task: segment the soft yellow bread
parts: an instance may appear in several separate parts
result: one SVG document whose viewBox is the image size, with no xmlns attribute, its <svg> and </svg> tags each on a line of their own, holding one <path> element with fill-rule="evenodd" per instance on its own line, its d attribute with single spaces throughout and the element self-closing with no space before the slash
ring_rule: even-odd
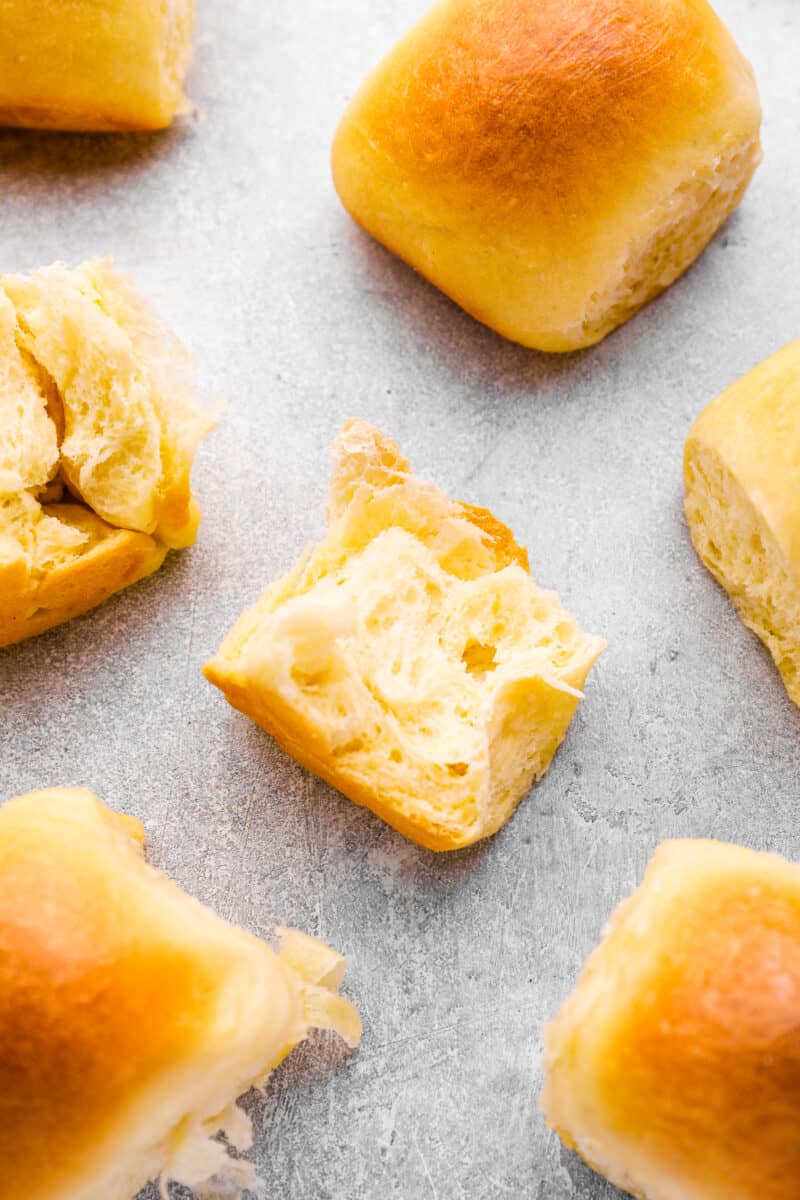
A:
<svg viewBox="0 0 800 1200">
<path fill-rule="evenodd" d="M 91 608 L 114 592 L 159 568 L 168 549 L 192 544 L 201 516 L 190 486 L 190 469 L 196 448 L 215 420 L 195 404 L 192 361 L 173 333 L 161 324 L 129 282 L 105 261 L 94 261 L 71 270 L 59 265 L 26 276 L 0 275 L 0 646 L 28 637 Z"/>
<path fill-rule="evenodd" d="M 195 0 L 0 0 L 0 124 L 82 131 L 153 130 L 169 126 L 175 115 L 189 109 L 182 87 L 191 56 L 191 41 Z"/>
<path fill-rule="evenodd" d="M 693 543 L 701 559 L 731 596 L 740 618 L 763 640 L 778 667 L 792 701 L 800 706 L 800 342 L 794 342 L 755 368 L 709 404 L 694 423 L 687 440 L 684 459 L 685 509 Z"/>
<path fill-rule="evenodd" d="M 659 848 L 638 891 L 616 911 L 602 944 L 590 957 L 575 990 L 546 1032 L 546 1080 L 543 1105 L 549 1124 L 601 1174 L 643 1200 L 798 1200 L 800 1193 L 800 1039 L 800 869 L 779 857 L 708 840 L 666 843 Z"/>
<path fill-rule="evenodd" d="M 222 1127 L 236 1146 L 249 1145 L 247 1119 L 234 1102 L 247 1088 L 262 1083 L 271 1069 L 314 1027 L 334 1028 L 354 1047 L 361 1036 L 358 1013 L 338 992 L 346 961 L 320 942 L 293 931 L 280 931 L 281 953 L 212 913 L 143 861 L 144 830 L 137 820 L 110 812 L 90 791 L 56 788 L 16 798 L 0 808 L 0 1197 L 4 1200 L 127 1200 L 156 1175 L 192 1186 L 215 1176 L 245 1187 L 257 1182 L 247 1162 L 232 1160 L 214 1134 Z"/>
<path fill-rule="evenodd" d="M 357 222 L 478 319 L 512 340 L 546 351 L 568 351 L 597 342 L 675 280 L 692 263 L 741 198 L 760 157 L 760 104 L 751 68 L 706 0 L 439 0 L 368 77 L 345 112 L 332 146 L 333 175 L 342 202 Z"/>
<path fill-rule="evenodd" d="M 552 592 L 541 591 L 530 578 L 526 554 L 491 513 L 449 500 L 437 487 L 416 477 L 394 443 L 363 422 L 351 421 L 335 441 L 336 467 L 331 486 L 328 535 L 242 615 L 204 671 L 234 705 L 264 727 L 298 761 L 418 843 L 435 850 L 454 850 L 488 836 L 504 824 L 533 781 L 545 773 L 578 705 L 586 676 L 605 643 L 583 634 Z"/>
</svg>

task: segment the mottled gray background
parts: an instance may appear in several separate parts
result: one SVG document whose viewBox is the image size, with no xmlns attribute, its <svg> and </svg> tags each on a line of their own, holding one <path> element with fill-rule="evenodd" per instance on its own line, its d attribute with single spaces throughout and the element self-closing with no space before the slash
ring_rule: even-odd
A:
<svg viewBox="0 0 800 1200">
<path fill-rule="evenodd" d="M 798 8 L 795 0 L 719 0 L 718 7 L 755 63 L 765 105 L 765 161 L 741 210 L 685 279 L 603 345 L 580 355 L 547 358 L 508 344 L 478 325 L 354 227 L 340 208 L 329 179 L 328 146 L 338 116 L 364 71 L 423 8 L 425 0 L 306 0 L 303 4 L 205 0 L 190 85 L 199 112 L 164 136 L 94 138 L 0 132 L 0 270 L 113 252 L 172 321 L 200 362 L 205 390 L 229 400 L 225 420 L 200 453 L 193 479 L 206 516 L 196 548 L 171 557 L 160 573 L 66 627 L 0 653 L 0 791 L 4 796 L 51 784 L 83 784 L 147 823 L 151 859 L 227 917 L 265 936 L 279 920 L 321 935 L 352 958 L 347 989 L 365 1016 L 363 1048 L 349 1061 L 327 1037 L 303 1047 L 275 1074 L 265 1100 L 255 1101 L 256 1153 L 270 1200 L 503 1200 L 608 1200 L 617 1194 L 562 1148 L 536 1111 L 542 1022 L 555 1014 L 614 904 L 636 884 L 655 845 L 665 837 L 709 835 L 800 857 L 797 797 L 799 718 L 766 654 L 693 555 L 681 512 L 680 451 L 693 415 L 728 383 L 800 332 Z M 241 609 L 321 531 L 329 441 L 351 414 L 372 420 L 397 438 L 418 469 L 462 499 L 489 506 L 528 544 L 536 579 L 557 588 L 585 625 L 610 642 L 556 764 L 503 832 L 479 849 L 440 858 L 416 847 L 297 767 L 200 677 L 199 669 Z"/>
</svg>

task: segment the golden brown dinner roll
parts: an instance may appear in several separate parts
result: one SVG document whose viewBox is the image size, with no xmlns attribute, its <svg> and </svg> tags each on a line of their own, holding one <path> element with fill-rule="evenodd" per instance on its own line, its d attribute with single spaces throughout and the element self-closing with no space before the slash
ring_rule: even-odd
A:
<svg viewBox="0 0 800 1200">
<path fill-rule="evenodd" d="M 546 1032 L 546 1080 L 543 1105 L 549 1123 L 594 1169 L 643 1200 L 796 1200 L 800 1195 L 800 1058 L 800 869 L 779 857 L 711 841 L 677 841 L 660 846 L 638 891 L 615 912 L 602 945 L 591 955 L 576 988 Z"/>
<path fill-rule="evenodd" d="M 485 510 L 451 501 L 434 485 L 415 476 L 395 444 L 369 425 L 351 420 L 336 440 L 327 536 L 242 615 L 204 671 L 231 703 L 260 724 L 298 761 L 418 843 L 438 851 L 465 846 L 491 834 L 504 824 L 533 781 L 545 773 L 578 705 L 585 678 L 605 643 L 582 633 L 555 594 L 538 588 L 529 575 L 527 556 L 508 529 Z"/>
<path fill-rule="evenodd" d="M 90 791 L 56 787 L 10 800 L 0 811 L 0 1191 L 5 1200 L 127 1200 L 152 1177 L 193 1186 L 215 1175 L 246 1187 L 256 1183 L 248 1163 L 233 1160 L 214 1136 L 222 1127 L 236 1146 L 249 1145 L 249 1121 L 234 1103 L 239 1094 L 263 1082 L 272 1068 L 314 1027 L 334 1028 L 353 1047 L 360 1038 L 360 1020 L 354 1007 L 337 993 L 346 961 L 322 943 L 293 931 L 279 930 L 280 952 L 217 916 L 143 861 L 143 828 L 137 820 L 110 812 Z"/>
<path fill-rule="evenodd" d="M 800 342 L 794 342 L 752 370 L 708 405 L 691 428 L 684 454 L 685 508 L 693 543 L 702 560 L 730 595 L 741 618 L 765 643 L 780 671 L 791 699 L 800 706 Z"/>
<path fill-rule="evenodd" d="M 334 181 L 345 207 L 362 227 L 418 270 L 476 318 L 512 340 L 546 351 L 568 351 L 597 342 L 671 283 L 691 264 L 739 201 L 760 158 L 760 106 L 752 70 L 706 0 L 439 0 L 365 80 L 340 122 L 332 153 Z"/>
<path fill-rule="evenodd" d="M 168 549 L 192 544 L 201 515 L 190 488 L 190 469 L 197 446 L 214 423 L 214 416 L 196 406 L 192 363 L 183 347 L 137 294 L 131 283 L 104 261 L 94 261 L 71 270 L 59 265 L 26 276 L 0 275 L 0 646 L 31 636 L 91 608 L 114 592 L 159 568 Z"/>
<path fill-rule="evenodd" d="M 182 86 L 190 58 L 195 0 L 0 0 L 0 124 L 80 131 L 151 130 L 168 126 L 176 114 L 189 109 Z"/>
</svg>

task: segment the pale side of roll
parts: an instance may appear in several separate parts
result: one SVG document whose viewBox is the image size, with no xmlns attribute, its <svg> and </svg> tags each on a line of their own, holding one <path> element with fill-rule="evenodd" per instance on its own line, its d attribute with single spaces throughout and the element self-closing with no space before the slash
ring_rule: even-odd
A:
<svg viewBox="0 0 800 1200">
<path fill-rule="evenodd" d="M 685 509 L 692 540 L 701 559 L 729 594 L 741 619 L 765 644 L 778 667 L 790 698 L 800 706 L 800 342 L 793 342 L 752 370 L 710 403 L 693 424 L 686 443 L 684 459 Z"/>
</svg>

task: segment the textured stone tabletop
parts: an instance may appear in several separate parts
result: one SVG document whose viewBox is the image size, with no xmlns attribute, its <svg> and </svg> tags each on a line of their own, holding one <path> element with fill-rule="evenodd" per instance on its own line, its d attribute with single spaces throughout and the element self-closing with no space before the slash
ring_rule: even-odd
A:
<svg viewBox="0 0 800 1200">
<path fill-rule="evenodd" d="M 800 719 L 768 657 L 694 556 L 681 513 L 680 453 L 692 417 L 726 384 L 800 333 L 800 91 L 797 80 L 800 14 L 796 0 L 718 0 L 717 7 L 756 66 L 765 108 L 765 161 L 740 211 L 681 283 L 600 346 L 577 356 L 547 357 L 512 346 L 478 325 L 354 227 L 337 202 L 329 177 L 328 148 L 338 114 L 365 70 L 423 8 L 423 0 L 304 0 L 303 4 L 204 0 L 190 85 L 198 113 L 166 135 L 93 138 L 0 131 L 1 269 L 18 269 L 112 252 L 172 322 L 200 363 L 204 391 L 228 398 L 225 419 L 201 450 L 193 477 L 205 516 L 198 543 L 152 577 L 79 620 L 0 654 L 0 794 L 55 784 L 81 784 L 147 823 L 150 859 L 222 914 L 265 936 L 279 920 L 322 936 L 352 959 L 346 989 L 364 1013 L 364 1044 L 351 1059 L 326 1035 L 301 1048 L 249 1103 L 268 1200 L 569 1200 L 608 1200 L 619 1195 L 563 1148 L 536 1111 L 542 1022 L 554 1015 L 613 906 L 637 884 L 652 850 L 663 838 L 708 835 L 800 857 L 798 762 Z M 610 643 L 551 771 L 497 838 L 471 851 L 438 857 L 416 847 L 300 769 L 206 683 L 198 671 L 241 609 L 322 530 L 330 439 L 351 414 L 373 421 L 395 437 L 416 468 L 458 497 L 493 509 L 528 547 L 536 580 L 557 589 L 585 627 Z"/>
</svg>

